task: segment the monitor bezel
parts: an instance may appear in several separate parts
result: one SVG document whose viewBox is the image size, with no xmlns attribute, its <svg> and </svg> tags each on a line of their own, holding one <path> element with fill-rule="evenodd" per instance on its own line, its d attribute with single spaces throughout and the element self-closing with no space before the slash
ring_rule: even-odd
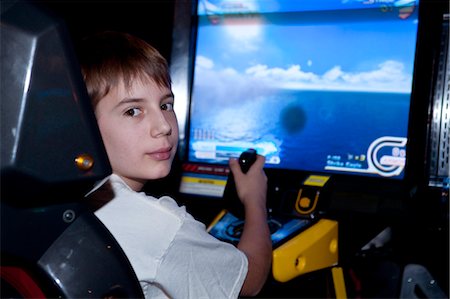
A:
<svg viewBox="0 0 450 299">
<path fill-rule="evenodd" d="M 443 0 L 440 6 L 430 0 L 421 0 L 419 5 L 419 20 L 416 44 L 416 48 L 410 106 L 407 137 L 408 138 L 406 163 L 403 178 L 394 179 L 390 178 L 331 172 L 313 172 L 315 173 L 337 177 L 339 182 L 362 185 L 377 188 L 382 185 L 411 188 L 424 187 L 428 179 L 426 152 L 427 142 L 427 124 L 429 105 L 432 90 L 433 64 L 439 42 L 439 17 L 442 13 Z M 182 163 L 188 162 L 190 110 L 190 102 L 193 80 L 196 34 L 198 16 L 197 15 L 198 0 L 176 0 L 173 31 L 173 42 L 171 60 L 172 87 L 177 101 L 175 108 L 178 118 L 180 134 L 178 154 Z M 282 173 L 288 175 L 295 175 L 299 173 L 307 174 L 312 172 L 305 170 L 273 169 L 269 168 L 265 170 L 271 175 L 276 176 Z"/>
</svg>

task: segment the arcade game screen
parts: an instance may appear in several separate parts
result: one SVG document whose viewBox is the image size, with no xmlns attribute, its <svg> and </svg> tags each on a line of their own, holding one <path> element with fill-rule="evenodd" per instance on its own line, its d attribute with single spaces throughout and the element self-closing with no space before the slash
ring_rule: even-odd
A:
<svg viewBox="0 0 450 299">
<path fill-rule="evenodd" d="M 312 172 L 335 173 L 402 179 L 404 175 L 408 127 L 418 23 L 418 0 L 369 1 L 361 0 L 292 1 L 286 0 L 246 1 L 200 0 L 197 4 L 195 48 L 187 145 L 187 162 L 215 165 L 209 169 L 226 166 L 230 157 L 236 157 L 247 148 L 253 148 L 266 157 L 266 168 L 297 170 Z"/>
</svg>

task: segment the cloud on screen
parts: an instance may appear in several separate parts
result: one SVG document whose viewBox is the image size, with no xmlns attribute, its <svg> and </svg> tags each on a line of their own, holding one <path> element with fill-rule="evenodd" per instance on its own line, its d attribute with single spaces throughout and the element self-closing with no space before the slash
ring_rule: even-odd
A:
<svg viewBox="0 0 450 299">
<path fill-rule="evenodd" d="M 207 86 L 220 92 L 221 89 L 229 95 L 237 92 L 255 96 L 259 94 L 261 88 L 263 93 L 269 88 L 295 89 L 302 90 L 330 90 L 353 91 L 388 92 L 397 92 L 406 93 L 411 91 L 412 79 L 411 75 L 406 73 L 402 62 L 391 60 L 384 61 L 372 69 L 358 72 L 352 72 L 344 70 L 338 65 L 332 67 L 323 74 L 303 71 L 300 65 L 297 64 L 286 67 L 272 67 L 262 64 L 258 64 L 250 67 L 241 72 L 231 68 L 216 68 L 213 60 L 203 56 L 198 56 L 196 63 L 197 67 L 196 74 L 196 85 L 201 86 Z"/>
</svg>

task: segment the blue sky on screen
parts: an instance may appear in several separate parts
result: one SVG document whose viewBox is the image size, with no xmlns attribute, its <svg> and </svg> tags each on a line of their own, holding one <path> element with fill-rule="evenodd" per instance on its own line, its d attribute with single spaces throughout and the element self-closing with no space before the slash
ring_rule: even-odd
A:
<svg viewBox="0 0 450 299">
<path fill-rule="evenodd" d="M 384 0 L 380 2 L 375 0 L 359 1 L 343 0 L 275 1 L 271 0 L 251 1 L 211 1 L 199 2 L 199 13 L 207 13 L 202 19 L 198 35 L 195 84 L 212 86 L 228 82 L 237 89 L 261 86 L 291 89 L 338 90 L 372 91 L 379 92 L 411 92 L 417 25 L 417 9 L 415 1 L 394 1 Z M 259 14 L 260 10 L 265 11 L 310 11 L 303 14 L 302 20 L 291 14 Z M 224 16 L 219 13 L 231 13 L 235 16 Z"/>
<path fill-rule="evenodd" d="M 413 6 L 418 4 L 419 0 L 199 0 L 198 13 L 200 15 L 214 13 L 222 14 L 223 13 L 244 13 L 255 12 L 259 13 L 276 12 L 303 11 L 331 10 L 344 9 L 357 9 L 370 7 L 373 8 L 381 8 L 391 6 L 399 7 L 402 6 Z"/>
</svg>

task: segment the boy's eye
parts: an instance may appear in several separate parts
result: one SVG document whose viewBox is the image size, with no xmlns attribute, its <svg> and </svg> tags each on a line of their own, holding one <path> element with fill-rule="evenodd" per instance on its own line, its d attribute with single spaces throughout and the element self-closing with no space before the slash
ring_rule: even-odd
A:
<svg viewBox="0 0 450 299">
<path fill-rule="evenodd" d="M 173 111 L 174 106 L 173 103 L 164 103 L 166 104 L 162 104 L 161 107 L 162 110 L 171 111 Z"/>
<path fill-rule="evenodd" d="M 126 116 L 136 117 L 137 116 L 143 112 L 138 108 L 130 108 L 132 109 L 128 109 L 125 113 Z"/>
</svg>

